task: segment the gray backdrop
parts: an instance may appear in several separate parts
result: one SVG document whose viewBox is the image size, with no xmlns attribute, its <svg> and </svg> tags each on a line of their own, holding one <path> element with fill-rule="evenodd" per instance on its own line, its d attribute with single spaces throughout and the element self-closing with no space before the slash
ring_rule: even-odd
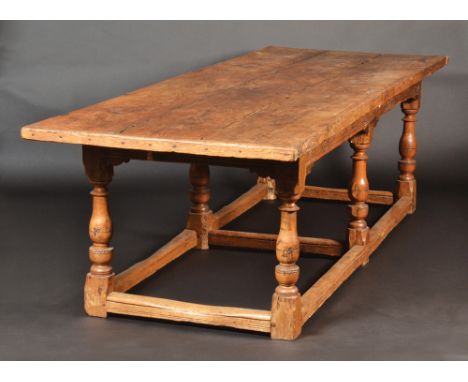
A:
<svg viewBox="0 0 468 382">
<path fill-rule="evenodd" d="M 288 22 L 178 22 L 161 21 L 155 22 L 1 22 L 0 27 L 0 190 L 1 230 L 0 303 L 0 359 L 468 359 L 468 296 L 466 238 L 468 204 L 462 190 L 468 183 L 468 22 Z M 81 309 L 81 287 L 88 264 L 86 227 L 89 214 L 88 186 L 82 170 L 80 146 L 21 141 L 18 134 L 21 126 L 49 116 L 66 112 L 266 45 L 283 45 L 292 47 L 449 55 L 450 65 L 423 83 L 422 109 L 418 119 L 418 178 L 420 193 L 418 210 L 384 243 L 365 271 L 358 272 L 304 328 L 304 337 L 294 343 L 270 342 L 262 335 L 135 319 L 113 318 L 106 321 L 85 317 Z M 115 269 L 120 270 L 141 259 L 183 227 L 188 201 L 187 165 L 134 163 L 119 167 L 112 188 L 112 212 L 115 219 Z M 274 256 L 243 251 L 212 250 L 213 258 L 197 250 L 160 273 L 159 282 L 147 283 L 145 293 L 211 303 L 225 303 L 267 307 L 274 285 L 273 272 Z M 401 113 L 396 109 L 382 118 L 370 153 L 369 176 L 372 187 L 392 189 L 397 175 L 398 141 L 401 130 Z M 300 223 L 301 234 L 343 237 L 347 219 L 344 205 L 304 202 Z M 213 207 L 217 207 L 249 187 L 255 178 L 243 170 L 217 168 L 213 169 Z M 309 182 L 345 186 L 350 176 L 349 147 L 342 147 L 316 165 Z M 265 204 L 232 227 L 271 232 L 277 230 L 275 206 Z M 324 259 L 309 260 L 311 273 L 303 272 L 303 290 L 331 264 Z"/>
</svg>

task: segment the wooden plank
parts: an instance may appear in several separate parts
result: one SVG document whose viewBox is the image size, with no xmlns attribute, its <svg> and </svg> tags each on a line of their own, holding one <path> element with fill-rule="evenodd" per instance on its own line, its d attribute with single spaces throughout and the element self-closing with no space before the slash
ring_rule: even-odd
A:
<svg viewBox="0 0 468 382">
<path fill-rule="evenodd" d="M 155 252 L 148 258 L 135 264 L 126 270 L 115 276 L 114 290 L 118 292 L 125 292 L 145 279 L 149 277 L 169 263 L 197 245 L 197 236 L 195 231 L 191 230 L 185 229 L 166 244 Z"/>
<path fill-rule="evenodd" d="M 214 214 L 214 222 L 213 226 L 215 229 L 223 226 L 227 224 L 263 200 L 268 191 L 267 185 L 262 183 L 258 183 L 246 192 L 229 204 L 225 206 L 215 213 Z"/>
<path fill-rule="evenodd" d="M 268 250 L 275 250 L 276 246 L 277 234 L 257 233 L 236 231 L 224 230 L 213 230 L 209 232 L 209 241 L 210 245 L 237 247 L 244 248 Z M 342 246 L 341 242 L 332 239 L 309 237 L 299 237 L 300 243 L 300 249 L 301 253 L 308 253 L 335 256 L 340 256 L 342 252 Z"/>
<path fill-rule="evenodd" d="M 296 70 L 296 64 L 315 67 L 314 71 L 309 70 L 305 79 L 310 83 L 323 80 L 336 74 L 329 69 L 335 66 L 339 72 L 345 67 L 359 65 L 365 58 L 377 56 L 377 54 L 306 50 L 270 47 L 249 54 L 249 59 L 235 58 L 238 63 L 225 62 L 202 69 L 200 73 L 189 73 L 137 91 L 125 96 L 119 97 L 76 111 L 67 116 L 57 117 L 44 121 L 45 130 L 35 124 L 35 137 L 53 134 L 56 128 L 61 132 L 54 137 L 60 142 L 99 145 L 103 143 L 108 147 L 141 149 L 159 151 L 169 151 L 220 156 L 234 148 L 238 156 L 245 152 L 242 145 L 218 142 L 213 146 L 204 136 L 214 129 L 225 131 L 226 119 L 232 120 L 228 124 L 253 114 L 271 104 L 272 85 L 276 85 L 268 79 L 274 75 L 278 86 L 287 85 L 297 87 L 297 83 L 289 80 Z M 264 145 L 263 149 L 258 147 L 258 158 L 262 158 L 269 153 L 290 156 L 291 151 Z M 65 127 L 69 121 L 74 132 L 73 136 L 66 136 L 68 132 Z M 193 144 L 204 151 L 193 152 L 189 149 Z M 140 146 L 150 139 L 155 142 Z M 282 93 L 272 92 L 276 98 Z M 171 137 L 178 136 L 176 144 Z M 317 56 L 321 56 L 318 61 L 312 60 Z M 56 119 L 61 119 L 60 123 L 55 124 Z M 258 68 L 253 71 L 247 68 Z M 136 141 L 131 138 L 138 136 Z M 283 55 L 289 59 L 282 59 Z M 95 135 L 97 128 L 99 133 Z"/>
<path fill-rule="evenodd" d="M 271 315 L 270 311 L 242 308 L 204 305 L 159 298 L 122 293 L 112 292 L 107 299 L 107 312 L 112 313 L 144 317 L 209 325 L 231 327 L 241 329 L 263 332 L 270 332 L 270 319 Z"/>
<path fill-rule="evenodd" d="M 292 161 L 308 153 L 313 153 L 312 158 L 316 160 L 351 137 L 363 127 L 361 123 L 353 124 L 364 117 L 371 119 L 381 115 L 382 109 L 391 101 L 401 102 L 405 99 L 396 97 L 418 83 L 415 79 L 422 80 L 427 69 L 422 65 L 416 65 L 422 70 L 415 72 L 408 68 L 404 69 L 397 59 L 385 55 L 370 60 L 364 65 L 349 68 L 334 77 L 316 84 L 303 87 L 285 95 L 281 102 L 272 102 L 269 107 L 252 114 L 248 119 L 239 121 L 229 126 L 229 132 L 236 132 L 246 143 L 260 140 L 259 132 L 266 129 L 265 134 L 271 147 L 295 147 Z M 210 141 L 216 141 L 227 135 L 214 129 L 206 139 Z M 443 64 L 435 59 L 432 63 L 428 63 L 427 70 L 431 72 Z M 271 159 L 270 155 L 264 154 L 264 159 Z M 291 110 L 297 111 L 291 116 Z M 305 81 L 306 77 L 299 80 Z M 229 139 L 234 139 L 230 134 Z"/>
<path fill-rule="evenodd" d="M 367 259 L 393 229 L 410 211 L 412 202 L 410 197 L 402 197 L 386 212 L 372 228 L 369 233 L 369 240 L 367 244 L 363 246 L 354 246 L 342 256 L 340 260 L 336 263 L 306 292 L 302 295 L 302 302 L 303 322 L 307 321 L 322 305 L 334 292 L 360 265 L 364 263 Z"/>
<path fill-rule="evenodd" d="M 189 73 L 107 101 L 62 116 L 54 117 L 22 128 L 22 136 L 27 139 L 162 152 L 170 152 L 218 157 L 294 161 L 311 151 L 316 157 L 327 152 L 351 136 L 350 126 L 368 113 L 377 113 L 390 101 L 446 64 L 448 59 L 443 56 L 423 56 L 295 49 L 269 47 L 195 72 Z"/>
<path fill-rule="evenodd" d="M 306 186 L 304 191 L 302 195 L 303 198 L 313 198 L 327 200 L 346 201 L 350 201 L 347 189 L 339 188 L 334 188 L 311 186 Z M 374 190 L 370 190 L 367 199 L 367 203 L 375 204 L 392 205 L 394 201 L 394 196 L 392 192 L 386 191 Z"/>
</svg>

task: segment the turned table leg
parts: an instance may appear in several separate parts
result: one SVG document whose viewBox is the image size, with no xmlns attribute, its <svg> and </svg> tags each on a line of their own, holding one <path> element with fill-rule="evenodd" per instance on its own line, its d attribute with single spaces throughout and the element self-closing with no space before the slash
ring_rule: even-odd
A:
<svg viewBox="0 0 468 382">
<path fill-rule="evenodd" d="M 190 193 L 192 204 L 188 219 L 187 228 L 191 229 L 197 232 L 198 240 L 197 248 L 202 249 L 209 249 L 208 236 L 209 231 L 212 227 L 213 221 L 213 214 L 208 204 L 210 198 L 209 181 L 209 166 L 204 164 L 191 164 L 189 172 L 190 181 L 192 185 L 192 189 Z"/>
<path fill-rule="evenodd" d="M 100 149 L 92 147 L 83 147 L 83 159 L 86 173 L 93 187 L 91 192 L 93 208 L 89 226 L 89 235 L 92 241 L 92 245 L 89 249 L 89 257 L 92 264 L 89 272 L 86 277 L 84 292 L 84 304 L 86 312 L 91 316 L 106 317 L 106 299 L 108 294 L 112 292 L 114 280 L 114 273 L 110 264 L 113 252 L 113 248 L 108 245 L 112 235 L 112 223 L 108 208 L 108 198 L 107 185 L 111 181 L 113 174 L 113 166 L 105 160 Z"/>
<path fill-rule="evenodd" d="M 364 245 L 368 242 L 369 228 L 366 221 L 368 214 L 368 204 L 366 203 L 369 192 L 369 184 L 367 176 L 367 161 L 368 157 L 367 152 L 372 139 L 373 130 L 377 122 L 375 119 L 368 125 L 366 129 L 360 132 L 350 139 L 350 144 L 354 151 L 354 153 L 351 157 L 353 161 L 352 164 L 352 177 L 348 191 L 351 202 L 348 206 L 351 216 L 348 228 L 348 243 L 350 248 L 356 245 Z M 367 258 L 362 265 L 369 263 Z"/>
<path fill-rule="evenodd" d="M 414 174 L 416 167 L 416 162 L 414 158 L 416 154 L 417 147 L 416 140 L 416 115 L 420 107 L 420 102 L 419 98 L 414 98 L 406 101 L 401 104 L 401 108 L 404 115 L 403 122 L 403 130 L 399 145 L 399 149 L 401 157 L 398 165 L 400 173 L 397 185 L 397 194 L 398 198 L 405 196 L 410 196 L 412 200 L 412 207 L 410 213 L 414 212 L 416 208 L 416 180 Z"/>
<path fill-rule="evenodd" d="M 367 243 L 369 228 L 366 221 L 368 214 L 368 204 L 366 203 L 369 191 L 369 183 L 367 177 L 367 161 L 368 157 L 367 152 L 372 139 L 373 128 L 376 122 L 368 126 L 365 130 L 360 132 L 350 139 L 350 144 L 354 151 L 354 153 L 351 157 L 353 161 L 352 168 L 352 177 L 348 191 L 351 202 L 348 207 L 350 212 L 351 217 L 348 228 L 348 239 L 349 247 L 356 245 L 363 245 Z"/>
<path fill-rule="evenodd" d="M 271 325 L 271 338 L 276 339 L 292 340 L 296 338 L 300 335 L 302 327 L 301 296 L 296 284 L 299 278 L 300 269 L 296 263 L 299 258 L 300 246 L 297 228 L 297 214 L 299 207 L 295 204 L 300 197 L 301 193 L 296 189 L 280 178 L 276 179 L 277 195 L 281 203 L 279 207 L 280 213 L 280 228 L 276 243 L 276 256 L 279 263 L 275 268 L 275 276 L 278 283 L 272 298 Z"/>
</svg>

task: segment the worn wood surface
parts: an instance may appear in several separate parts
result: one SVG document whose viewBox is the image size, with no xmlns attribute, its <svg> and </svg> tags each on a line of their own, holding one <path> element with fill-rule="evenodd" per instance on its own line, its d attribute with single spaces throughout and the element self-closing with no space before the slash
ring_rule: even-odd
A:
<svg viewBox="0 0 468 382">
<path fill-rule="evenodd" d="M 275 200 L 276 198 L 276 191 L 275 180 L 269 177 L 258 177 L 257 182 L 257 183 L 264 184 L 267 186 L 267 192 L 263 199 L 266 200 Z"/>
<path fill-rule="evenodd" d="M 301 198 L 311 198 L 327 200 L 338 201 L 350 201 L 349 190 L 347 189 L 313 186 L 306 186 Z M 392 205 L 394 202 L 394 197 L 393 193 L 389 191 L 377 190 L 369 190 L 366 202 L 370 204 L 375 204 Z"/>
<path fill-rule="evenodd" d="M 29 139 L 130 149 L 238 158 L 255 158 L 285 161 L 293 161 L 310 151 L 318 158 L 355 134 L 349 128 L 352 124 L 383 105 L 447 63 L 446 56 L 423 56 L 298 49 L 278 47 L 268 47 L 217 64 L 206 67 L 88 107 L 26 126 L 22 130 L 22 137 Z"/>
<path fill-rule="evenodd" d="M 299 208 L 296 203 L 299 199 L 304 189 L 305 174 L 306 170 L 299 167 L 298 171 L 290 172 L 285 169 L 276 177 L 276 190 L 280 203 L 279 207 L 280 215 L 280 227 L 276 242 L 276 256 L 278 263 L 275 268 L 275 277 L 278 284 L 272 297 L 271 320 L 271 339 L 291 340 L 296 339 L 302 331 L 301 296 L 296 284 L 300 274 L 300 269 L 298 263 L 300 252 L 300 243 L 297 228 L 297 215 Z"/>
<path fill-rule="evenodd" d="M 86 174 L 93 187 L 91 192 L 92 198 L 92 213 L 89 224 L 89 234 L 92 244 L 89 249 L 89 258 L 91 262 L 90 270 L 86 277 L 84 289 L 84 307 L 86 312 L 90 315 L 100 317 L 106 317 L 106 297 L 113 289 L 115 275 L 111 265 L 111 261 L 113 253 L 113 249 L 110 245 L 110 240 L 112 236 L 112 222 L 108 206 L 108 194 L 107 187 L 113 176 L 113 164 L 103 156 L 102 150 L 90 147 L 83 148 L 83 162 Z"/>
<path fill-rule="evenodd" d="M 270 319 L 271 315 L 269 311 L 243 308 L 205 305 L 145 296 L 114 292 L 107 297 L 107 311 L 113 313 L 177 321 L 228 327 L 265 332 L 270 332 Z"/>
<path fill-rule="evenodd" d="M 276 247 L 277 234 L 247 232 L 226 230 L 211 230 L 209 233 L 209 243 L 214 245 L 223 246 L 227 246 L 239 248 L 246 248 L 264 250 L 274 250 Z M 299 237 L 300 247 L 300 252 L 332 256 L 340 256 L 342 253 L 342 246 L 341 242 L 332 239 L 309 237 Z"/>
<path fill-rule="evenodd" d="M 350 144 L 354 152 L 352 156 L 352 176 L 348 191 L 351 202 L 348 206 L 351 218 L 348 228 L 348 239 L 349 247 L 356 245 L 365 245 L 369 229 L 367 225 L 366 219 L 368 215 L 368 206 L 367 201 L 369 190 L 369 183 L 367 177 L 367 161 L 368 157 L 367 152 L 371 142 L 376 120 L 374 121 L 368 125 L 366 129 L 360 132 L 350 139 Z"/>
<path fill-rule="evenodd" d="M 418 96 L 407 100 L 401 104 L 401 109 L 405 116 L 403 117 L 404 124 L 403 131 L 400 139 L 399 148 L 401 158 L 398 164 L 400 175 L 397 182 L 397 197 L 408 196 L 412 197 L 412 203 L 411 214 L 416 210 L 416 180 L 414 174 L 416 167 L 416 162 L 415 157 L 417 149 L 416 134 L 416 115 L 420 107 L 420 100 Z"/>
</svg>

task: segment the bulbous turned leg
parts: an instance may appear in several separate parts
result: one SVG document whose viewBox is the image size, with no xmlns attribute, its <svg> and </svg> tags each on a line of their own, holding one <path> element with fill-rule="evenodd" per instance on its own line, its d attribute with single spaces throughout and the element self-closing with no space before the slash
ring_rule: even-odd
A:
<svg viewBox="0 0 468 382">
<path fill-rule="evenodd" d="M 276 256 L 279 263 L 275 269 L 275 276 L 278 283 L 272 298 L 271 338 L 276 339 L 292 340 L 296 338 L 300 335 L 302 327 L 301 296 L 296 286 L 299 276 L 300 271 L 299 267 L 296 263 L 299 258 L 299 240 L 297 230 L 297 213 L 299 209 L 296 203 L 300 196 L 299 194 L 294 194 L 287 190 L 279 190 L 277 194 L 282 203 L 279 208 L 281 216 L 280 229 L 277 239 L 276 246 Z"/>
<path fill-rule="evenodd" d="M 258 176 L 257 183 L 266 184 L 267 188 L 267 193 L 263 199 L 266 200 L 276 200 L 276 189 L 275 180 L 272 178 L 267 176 L 265 177 Z"/>
<path fill-rule="evenodd" d="M 369 187 L 367 176 L 367 150 L 371 142 L 373 129 L 376 122 L 368 126 L 365 130 L 358 133 L 349 141 L 355 153 L 351 157 L 353 161 L 352 170 L 352 177 L 348 191 L 351 202 L 348 207 L 351 216 L 348 228 L 348 239 L 349 247 L 356 245 L 365 245 L 368 239 L 369 228 L 366 221 L 368 214 L 368 206 L 366 202 L 368 197 Z"/>
<path fill-rule="evenodd" d="M 202 249 L 209 249 L 208 235 L 213 223 L 213 214 L 209 207 L 208 203 L 210 198 L 209 181 L 209 169 L 208 165 L 202 164 L 191 164 L 189 172 L 190 181 L 192 185 L 192 189 L 190 193 L 192 204 L 188 219 L 187 228 L 191 229 L 196 231 L 198 236 L 198 243 L 197 248 Z"/>
<path fill-rule="evenodd" d="M 105 161 L 101 153 L 100 149 L 91 147 L 83 147 L 83 160 L 85 167 L 86 173 L 93 187 L 91 192 L 93 209 L 89 225 L 89 235 L 92 241 L 92 245 L 89 249 L 89 257 L 92 264 L 89 272 L 86 277 L 84 292 L 84 302 L 85 310 L 90 316 L 107 317 L 106 306 L 106 299 L 108 294 L 113 291 L 114 275 L 110 262 L 112 257 L 113 248 L 108 245 L 112 235 L 112 223 L 108 208 L 108 198 L 107 185 L 111 181 L 113 173 L 113 166 Z"/>
<path fill-rule="evenodd" d="M 403 122 L 403 130 L 399 145 L 399 149 L 401 157 L 398 165 L 400 173 L 397 183 L 397 195 L 399 199 L 404 196 L 408 196 L 412 198 L 412 207 L 410 213 L 413 213 L 416 209 L 416 180 L 414 174 L 416 167 L 416 162 L 414 158 L 417 150 L 416 137 L 416 115 L 420 107 L 420 102 L 419 98 L 414 98 L 406 101 L 401 104 L 401 108 L 404 115 Z"/>
</svg>

